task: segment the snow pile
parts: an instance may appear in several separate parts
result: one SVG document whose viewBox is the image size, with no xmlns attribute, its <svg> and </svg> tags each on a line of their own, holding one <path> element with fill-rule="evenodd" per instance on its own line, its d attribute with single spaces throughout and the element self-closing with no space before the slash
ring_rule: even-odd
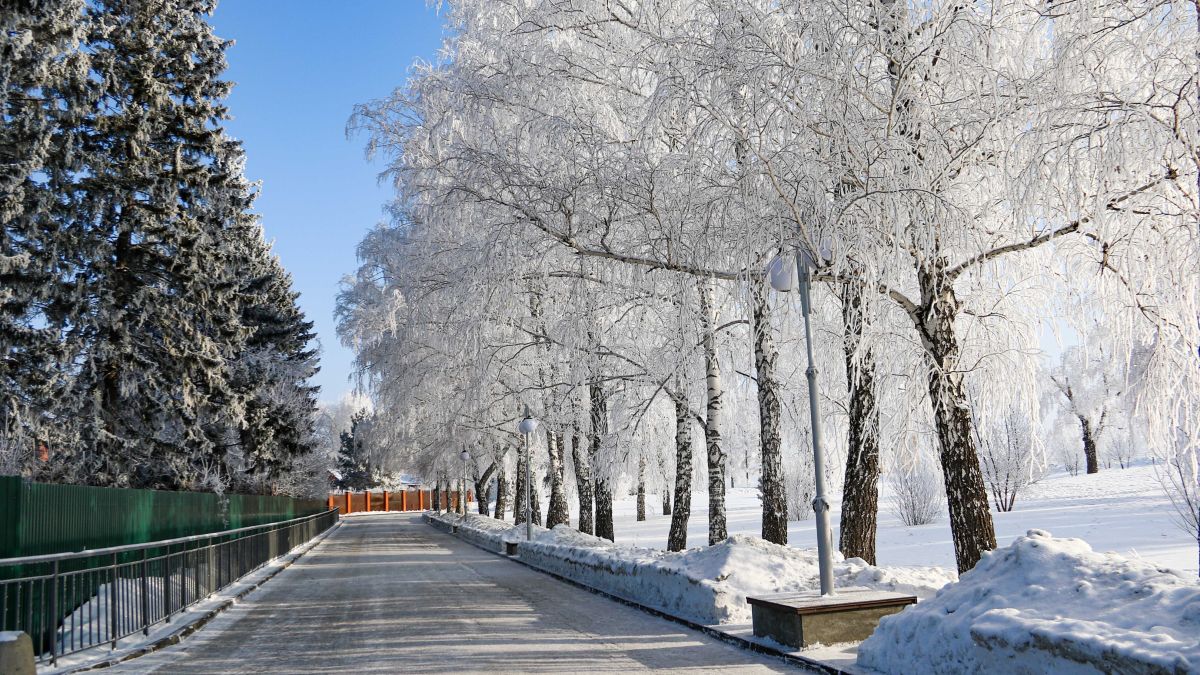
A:
<svg viewBox="0 0 1200 675">
<path fill-rule="evenodd" d="M 493 528 L 489 534 L 507 540 L 515 534 L 521 560 L 538 568 L 628 600 L 704 624 L 749 623 L 752 614 L 745 596 L 795 591 L 819 587 L 816 552 L 775 545 L 752 536 L 736 535 L 716 546 L 697 548 L 675 553 L 618 544 L 560 525 L 549 531 L 539 528 L 532 543 L 524 541 L 524 530 L 487 518 L 481 518 L 458 530 L 469 538 L 481 535 L 468 531 L 480 526 Z M 878 568 L 859 559 L 839 560 L 835 569 L 838 585 L 906 592 L 926 598 L 954 578 L 953 573 L 940 568 Z"/>
<path fill-rule="evenodd" d="M 728 588 L 715 579 L 689 576 L 678 567 L 664 564 L 664 560 L 678 554 L 668 554 L 658 550 L 626 546 L 581 533 L 563 524 L 529 542 L 521 542 L 519 552 L 522 561 L 547 571 L 619 597 L 678 616 L 704 623 L 729 622 L 735 600 L 728 596 Z"/>
<path fill-rule="evenodd" d="M 1081 539 L 1056 539 L 1044 531 L 1032 530 L 1009 546 L 986 555 L 974 569 L 930 599 L 882 621 L 875 633 L 859 647 L 858 665 L 890 673 L 1079 672 L 1200 673 L 1200 583 L 1177 572 L 1113 554 L 1097 554 Z"/>
<path fill-rule="evenodd" d="M 729 606 L 725 608 L 726 618 L 720 623 L 744 623 L 751 621 L 751 610 L 744 598 L 768 594 L 795 592 L 819 588 L 819 566 L 817 552 L 813 549 L 797 549 L 771 543 L 754 536 L 736 534 L 720 544 L 664 555 L 660 563 L 691 579 L 714 580 L 720 592 L 718 598 Z M 911 594 L 923 599 L 932 596 L 937 590 L 956 579 L 954 572 L 938 567 L 875 567 L 858 558 L 845 559 L 835 551 L 835 586 L 839 588 L 867 588 Z"/>
<path fill-rule="evenodd" d="M 440 514 L 426 511 L 425 518 L 428 523 L 447 532 L 457 528 L 459 537 L 484 549 L 505 554 L 506 544 L 525 541 L 525 525 L 516 526 L 487 516 L 467 514 L 465 518 L 461 515 L 450 513 Z M 548 530 L 536 524 L 531 527 L 535 536 Z"/>
</svg>

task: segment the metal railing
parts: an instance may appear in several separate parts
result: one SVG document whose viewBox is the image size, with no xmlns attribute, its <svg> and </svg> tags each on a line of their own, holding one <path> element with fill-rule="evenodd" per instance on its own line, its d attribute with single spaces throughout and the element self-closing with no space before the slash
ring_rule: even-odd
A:
<svg viewBox="0 0 1200 675">
<path fill-rule="evenodd" d="M 171 620 L 173 616 L 328 529 L 339 520 L 336 510 L 280 522 L 167 540 L 70 553 L 0 559 L 0 631 L 23 631 L 31 635 L 40 662 L 56 663 L 58 657 L 102 645 L 118 646 L 118 641 L 139 632 L 147 636 L 154 625 Z"/>
</svg>

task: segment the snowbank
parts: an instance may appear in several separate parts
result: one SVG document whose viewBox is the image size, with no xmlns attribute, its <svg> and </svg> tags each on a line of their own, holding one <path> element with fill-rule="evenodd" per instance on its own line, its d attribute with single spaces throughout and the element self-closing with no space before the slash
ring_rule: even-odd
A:
<svg viewBox="0 0 1200 675">
<path fill-rule="evenodd" d="M 470 513 L 465 517 L 451 513 L 425 512 L 425 520 L 436 528 L 450 533 L 456 527 L 459 537 L 487 550 L 499 553 L 505 553 L 505 543 L 525 541 L 525 525 L 517 526 L 489 517 Z M 531 525 L 534 536 L 547 532 L 545 528 L 538 525 Z"/>
<path fill-rule="evenodd" d="M 1044 531 L 1032 530 L 1009 546 L 986 555 L 974 569 L 932 598 L 882 621 L 875 633 L 860 646 L 857 664 L 888 673 L 974 673 L 997 672 L 1048 673 L 1200 673 L 1200 582 L 1174 571 L 1111 554 L 1097 554 L 1081 539 L 1056 539 Z"/>
<path fill-rule="evenodd" d="M 459 527 L 459 535 L 490 550 L 503 550 L 505 540 L 518 542 L 521 561 L 610 594 L 703 624 L 749 623 L 752 615 L 745 596 L 818 588 L 818 565 L 815 551 L 779 546 L 748 535 L 735 535 L 721 544 L 674 553 L 619 544 L 578 532 L 567 526 L 559 526 L 550 531 L 536 527 L 534 541 L 525 542 L 523 527 L 515 527 L 494 519 L 474 515 Z M 924 599 L 955 578 L 953 573 L 937 567 L 874 567 L 857 558 L 837 561 L 835 568 L 836 582 L 841 587 L 861 587 L 910 593 Z"/>
</svg>

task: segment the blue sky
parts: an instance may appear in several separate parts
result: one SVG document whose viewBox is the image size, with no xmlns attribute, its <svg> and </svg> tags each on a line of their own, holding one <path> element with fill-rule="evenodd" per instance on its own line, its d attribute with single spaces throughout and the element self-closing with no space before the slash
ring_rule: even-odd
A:
<svg viewBox="0 0 1200 675">
<path fill-rule="evenodd" d="M 368 163 L 363 156 L 365 137 L 346 139 L 345 126 L 355 104 L 383 97 L 405 82 L 415 59 L 434 60 L 441 43 L 441 18 L 422 0 L 356 0 L 331 4 L 312 0 L 222 0 L 211 20 L 218 36 L 237 41 L 229 50 L 227 78 L 237 84 L 228 102 L 233 119 L 226 128 L 246 144 L 248 178 L 263 182 L 256 210 L 285 267 L 292 273 L 303 309 L 314 323 L 322 345 L 322 372 L 316 377 L 325 401 L 337 400 L 349 387 L 352 355 L 337 340 L 332 317 L 339 279 L 356 268 L 355 247 L 366 231 L 385 218 L 382 209 L 392 190 L 376 180 L 382 165 Z"/>
</svg>

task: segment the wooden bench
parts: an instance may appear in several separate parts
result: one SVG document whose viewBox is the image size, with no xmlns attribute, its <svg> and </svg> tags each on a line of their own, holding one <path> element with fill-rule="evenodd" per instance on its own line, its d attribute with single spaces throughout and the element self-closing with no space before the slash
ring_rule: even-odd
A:
<svg viewBox="0 0 1200 675">
<path fill-rule="evenodd" d="M 821 596 L 816 591 L 773 595 L 746 598 L 752 608 L 754 636 L 766 637 L 799 650 L 818 644 L 830 644 L 862 641 L 871 635 L 882 617 L 897 613 L 918 600 L 915 596 L 871 589 L 850 588 L 838 590 L 833 596 Z"/>
</svg>

